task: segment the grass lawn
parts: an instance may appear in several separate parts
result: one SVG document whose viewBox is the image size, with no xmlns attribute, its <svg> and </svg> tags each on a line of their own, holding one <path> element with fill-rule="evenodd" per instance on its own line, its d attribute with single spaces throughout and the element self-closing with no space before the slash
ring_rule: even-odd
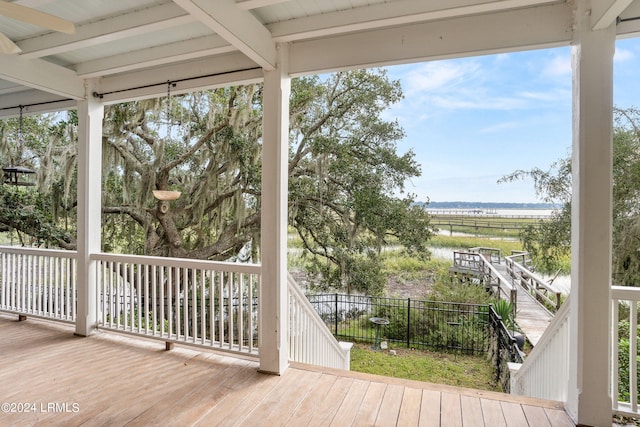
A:
<svg viewBox="0 0 640 427">
<path fill-rule="evenodd" d="M 402 348 L 395 348 L 396 355 L 390 354 L 389 350 L 371 351 L 371 344 L 363 344 L 355 343 L 351 351 L 351 370 L 360 372 L 407 379 L 484 390 L 501 391 L 494 381 L 492 367 L 485 355 L 474 356 L 433 352 L 424 350 L 417 350 Z"/>
</svg>

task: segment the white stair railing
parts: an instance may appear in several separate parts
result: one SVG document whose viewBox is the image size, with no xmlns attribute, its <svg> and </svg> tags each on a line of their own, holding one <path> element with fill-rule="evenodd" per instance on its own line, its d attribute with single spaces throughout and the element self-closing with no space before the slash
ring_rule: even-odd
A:
<svg viewBox="0 0 640 427">
<path fill-rule="evenodd" d="M 291 275 L 288 275 L 289 309 L 289 357 L 291 361 L 327 367 L 350 370 L 350 355 L 351 343 L 338 342 L 329 330 L 324 322 L 310 303 Z"/>
<path fill-rule="evenodd" d="M 511 394 L 520 395 L 564 402 L 567 400 L 569 380 L 569 299 L 567 298 L 547 328 L 539 341 L 525 360 L 523 364 L 510 364 L 511 372 Z"/>
</svg>

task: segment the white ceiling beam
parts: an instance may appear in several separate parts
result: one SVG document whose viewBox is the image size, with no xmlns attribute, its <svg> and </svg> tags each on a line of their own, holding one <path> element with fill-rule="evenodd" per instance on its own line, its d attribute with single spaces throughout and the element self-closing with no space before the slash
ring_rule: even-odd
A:
<svg viewBox="0 0 640 427">
<path fill-rule="evenodd" d="M 238 7 L 243 10 L 250 10 L 258 8 L 263 7 L 269 6 L 286 2 L 288 2 L 291 0 L 237 0 L 236 3 Z"/>
<path fill-rule="evenodd" d="M 565 3 L 546 6 L 444 20 L 401 27 L 394 27 L 332 37 L 324 39 L 315 39 L 291 43 L 289 48 L 290 58 L 290 74 L 297 75 L 326 72 L 344 69 L 378 66 L 512 51 L 543 47 L 567 45 L 571 42 L 573 19 L 571 7 Z"/>
<path fill-rule="evenodd" d="M 234 53 L 220 55 L 214 58 L 206 58 L 178 64 L 170 64 L 160 67 L 109 76 L 102 78 L 100 84 L 100 92 L 104 94 L 102 102 L 111 103 L 162 96 L 166 95 L 166 81 L 177 82 L 178 86 L 171 93 L 183 93 L 192 90 L 199 90 L 219 86 L 245 83 L 262 80 L 263 74 L 262 69 L 243 54 L 237 51 Z"/>
<path fill-rule="evenodd" d="M 268 70 L 274 70 L 276 66 L 276 46 L 272 39 L 271 34 L 250 12 L 241 10 L 236 5 L 235 0 L 218 0 L 214 2 L 207 0 L 174 0 L 174 2 L 225 39 L 259 65 Z"/>
<path fill-rule="evenodd" d="M 15 43 L 23 50 L 21 56 L 28 58 L 34 58 L 48 56 L 93 46 L 102 43 L 111 42 L 173 27 L 194 22 L 194 18 L 172 2 L 140 10 L 134 11 L 88 24 L 77 26 L 75 35 L 69 35 L 58 33 L 50 33 L 36 37 L 21 40 Z"/>
<path fill-rule="evenodd" d="M 83 78 L 90 78 L 132 71 L 139 69 L 163 65 L 171 63 L 190 60 L 209 56 L 237 51 L 235 47 L 231 46 L 228 42 L 219 36 L 213 35 L 155 47 L 85 62 L 76 65 L 76 73 Z"/>
<path fill-rule="evenodd" d="M 4 55 L 3 60 L 0 64 L 0 79 L 4 79 L 22 85 L 52 93 L 65 97 L 76 99 L 83 99 L 85 95 L 83 80 L 78 77 L 75 72 L 40 59 L 35 59 L 29 60 L 15 55 Z"/>
<path fill-rule="evenodd" d="M 591 17 L 593 25 L 592 30 L 602 30 L 616 23 L 617 17 L 621 15 L 624 11 L 634 0 L 592 0 L 592 4 Z"/>
<path fill-rule="evenodd" d="M 275 42 L 286 42 L 304 39 L 322 37 L 349 32 L 416 23 L 470 15 L 494 13 L 500 11 L 559 3 L 559 0 L 502 0 L 479 3 L 475 0 L 436 0 L 427 2 L 423 0 L 405 0 L 388 3 L 383 3 L 346 10 L 333 12 L 275 23 L 268 25 Z"/>
</svg>

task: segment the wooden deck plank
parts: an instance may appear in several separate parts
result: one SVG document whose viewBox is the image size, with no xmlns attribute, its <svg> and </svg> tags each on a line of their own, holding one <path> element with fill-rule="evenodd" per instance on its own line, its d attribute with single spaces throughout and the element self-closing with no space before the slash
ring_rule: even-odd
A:
<svg viewBox="0 0 640 427">
<path fill-rule="evenodd" d="M 19 323 L 0 312 L 0 357 L 5 368 L 0 369 L 0 381 L 7 386 L 0 387 L 0 402 L 60 402 L 79 405 L 78 412 L 42 411 L 39 407 L 37 413 L 0 413 L 0 426 L 43 425 L 169 425 L 288 425 L 375 425 L 465 426 L 482 419 L 487 426 L 517 425 L 571 427 L 571 422 L 559 403 L 495 393 L 325 368 L 293 365 L 281 377 L 259 373 L 257 360 L 210 351 L 176 346 L 174 351 L 164 351 L 163 342 L 145 340 L 101 331 L 88 338 L 73 337 L 73 327 L 34 319 Z"/>
<path fill-rule="evenodd" d="M 529 427 L 528 423 L 521 405 L 510 402 L 501 402 L 501 405 L 506 423 L 508 427 Z"/>
<path fill-rule="evenodd" d="M 462 427 L 462 417 L 461 410 L 460 395 L 449 393 L 442 393 L 441 400 L 441 426 L 446 427 Z"/>
<path fill-rule="evenodd" d="M 405 387 L 397 385 L 388 385 L 385 391 L 380 409 L 374 425 L 377 426 L 393 426 L 397 424 Z"/>
<path fill-rule="evenodd" d="M 387 385 L 380 382 L 370 382 L 367 392 L 357 413 L 353 426 L 371 426 L 375 423 Z"/>
<path fill-rule="evenodd" d="M 308 425 L 310 427 L 328 425 L 333 419 L 338 409 L 341 405 L 348 391 L 355 380 L 351 378 L 347 378 L 341 377 L 336 380 L 325 397 L 319 404 L 319 408 L 313 415 Z"/>
<path fill-rule="evenodd" d="M 433 390 L 422 390 L 422 398 L 420 412 L 420 420 L 419 425 L 422 427 L 440 427 L 441 409 L 441 392 Z"/>
<path fill-rule="evenodd" d="M 545 412 L 550 423 L 554 427 L 574 427 L 574 425 L 567 414 L 564 410 L 547 408 L 544 408 Z"/>
<path fill-rule="evenodd" d="M 307 425 L 318 408 L 318 404 L 327 394 L 337 379 L 337 377 L 332 375 L 322 374 L 322 375 L 315 385 L 315 386 L 299 404 L 296 408 L 291 408 L 291 415 L 287 422 L 290 425 Z"/>
<path fill-rule="evenodd" d="M 409 387 L 405 388 L 397 424 L 399 426 L 407 426 L 407 427 L 419 425 L 422 399 L 422 390 Z"/>
<path fill-rule="evenodd" d="M 277 388 L 264 397 L 262 401 L 250 411 L 246 412 L 244 420 L 259 420 L 267 425 L 274 425 L 276 424 L 266 422 L 280 403 L 285 402 L 290 405 L 294 397 L 298 396 L 304 388 L 304 384 L 306 375 L 302 371 L 287 370 L 282 376 Z M 313 377 L 310 379 L 313 381 Z"/>
<path fill-rule="evenodd" d="M 487 427 L 506 427 L 506 422 L 504 418 L 500 401 L 491 399 L 480 399 L 484 422 Z"/>
<path fill-rule="evenodd" d="M 462 419 L 462 424 L 466 427 L 484 427 L 485 425 L 483 418 L 482 410 L 480 400 L 481 399 L 468 396 L 460 396 L 461 409 Z"/>
<path fill-rule="evenodd" d="M 550 423 L 544 409 L 528 405 L 521 405 L 528 423 L 530 426 L 543 427 L 550 427 Z"/>
<path fill-rule="evenodd" d="M 346 396 L 335 415 L 330 425 L 338 427 L 340 426 L 351 425 L 355 419 L 359 408 L 369 387 L 369 382 L 362 380 L 354 380 Z"/>
</svg>

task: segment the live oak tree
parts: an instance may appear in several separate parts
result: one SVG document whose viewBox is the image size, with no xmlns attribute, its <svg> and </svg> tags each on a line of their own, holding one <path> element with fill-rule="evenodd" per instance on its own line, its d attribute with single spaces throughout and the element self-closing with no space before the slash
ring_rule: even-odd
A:
<svg viewBox="0 0 640 427">
<path fill-rule="evenodd" d="M 259 259 L 261 177 L 262 85 L 254 84 L 107 106 L 105 112 L 103 139 L 103 249 L 107 251 L 216 260 Z M 310 272 L 321 286 L 375 293 L 382 289 L 383 281 L 379 259 L 382 246 L 390 242 L 427 257 L 426 243 L 431 234 L 427 213 L 414 205 L 412 196 L 404 193 L 405 181 L 421 173 L 411 153 L 397 154 L 397 143 L 404 135 L 398 123 L 382 119 L 382 113 L 402 97 L 399 83 L 390 81 L 383 70 L 363 70 L 293 79 L 290 106 L 289 185 L 290 224 L 301 236 Z M 40 177 L 39 195 L 48 201 L 41 209 L 21 209 L 50 216 L 50 224 L 56 231 L 46 243 L 65 247 L 74 246 L 75 174 L 69 173 L 75 164 L 75 127 L 78 121 L 73 113 L 56 119 L 42 119 L 38 131 L 46 141 L 28 150 Z M 175 202 L 155 200 L 152 190 L 177 190 L 182 194 Z M 0 211 L 0 222 L 29 235 L 34 233 L 25 224 L 7 220 L 5 210 Z M 11 135 L 9 120 L 4 134 Z"/>
</svg>

